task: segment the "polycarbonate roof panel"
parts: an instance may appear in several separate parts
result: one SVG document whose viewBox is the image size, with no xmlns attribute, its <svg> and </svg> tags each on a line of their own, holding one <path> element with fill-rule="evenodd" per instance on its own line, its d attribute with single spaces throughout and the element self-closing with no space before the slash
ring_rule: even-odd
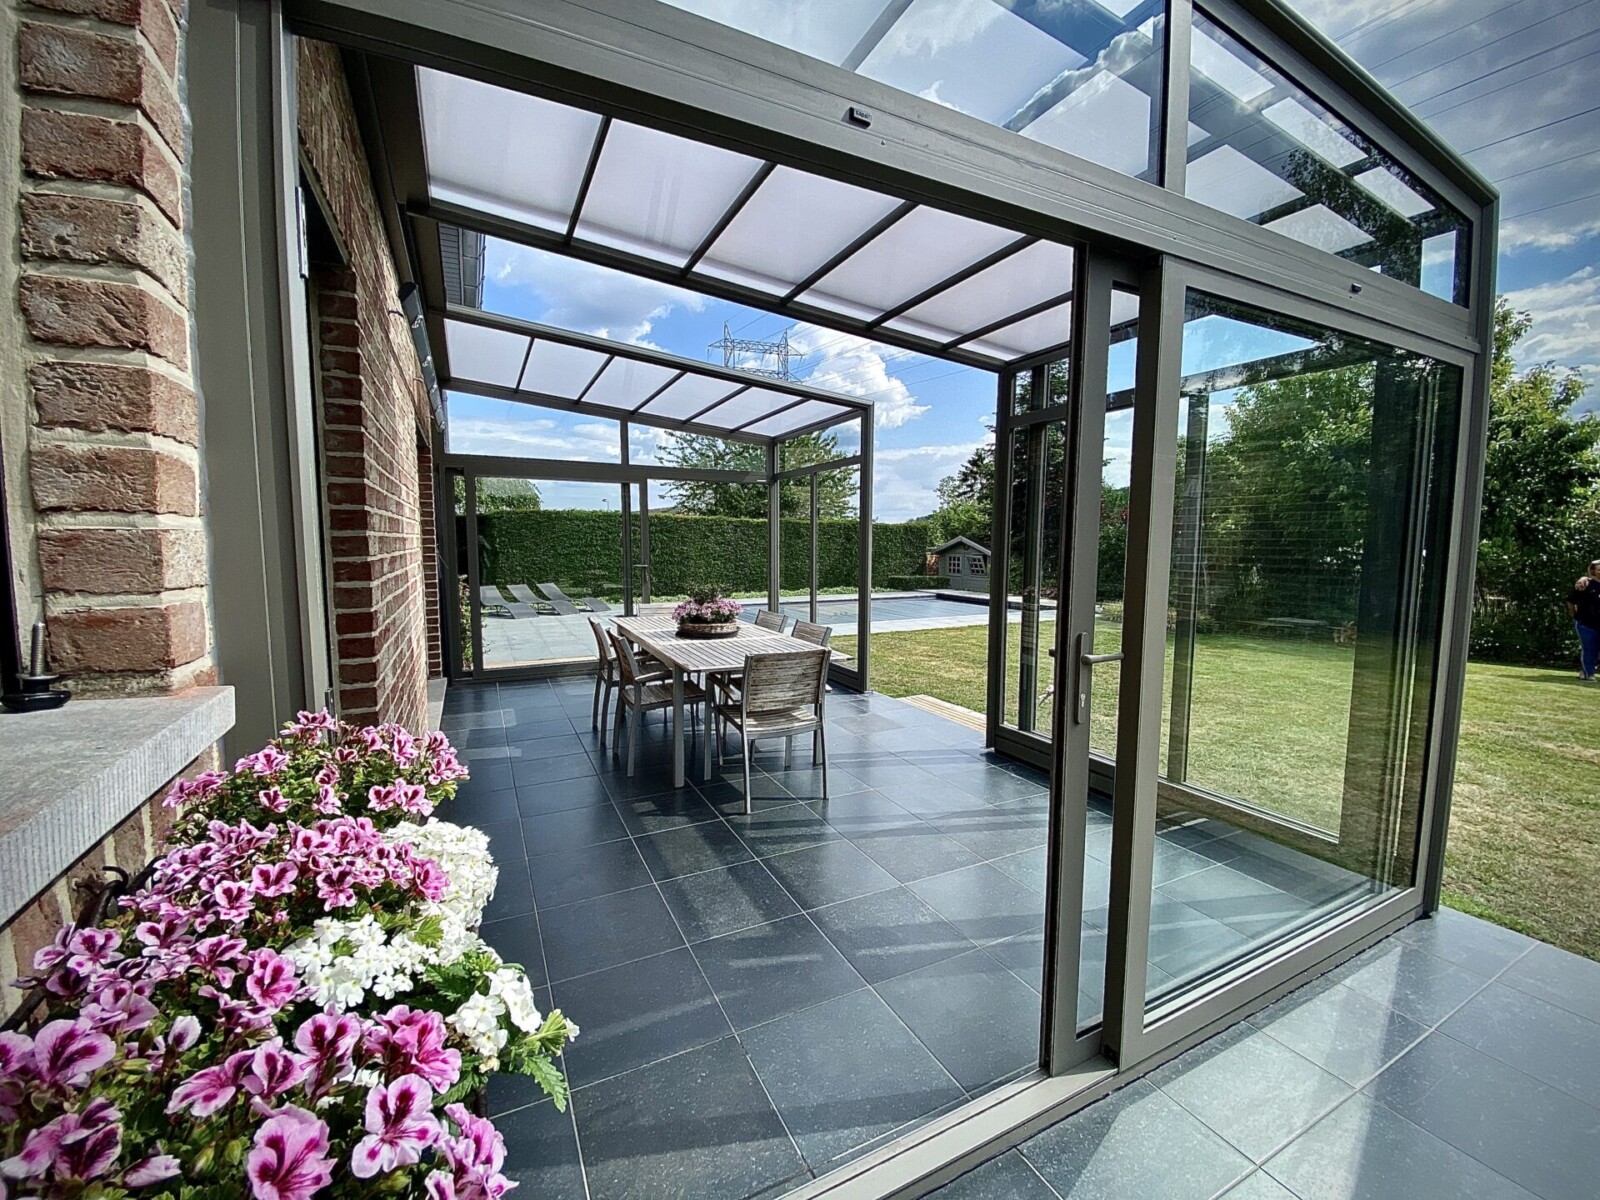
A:
<svg viewBox="0 0 1600 1200">
<path fill-rule="evenodd" d="M 1242 218 L 1251 219 L 1273 207 L 1301 196 L 1301 190 L 1229 145 L 1223 145 L 1188 165 L 1185 188 L 1186 195 L 1211 207 Z"/>
<path fill-rule="evenodd" d="M 523 389 L 568 399 L 576 399 L 606 364 L 607 356 L 600 352 L 536 338 L 520 383 Z M 456 367 L 452 358 L 452 371 Z"/>
<path fill-rule="evenodd" d="M 899 202 L 889 196 L 779 165 L 759 187 L 709 249 L 697 269 L 707 275 L 736 282 L 778 295 L 787 293 L 897 207 Z"/>
<path fill-rule="evenodd" d="M 508 388 L 517 387 L 528 350 L 529 338 L 506 331 L 451 321 L 445 323 L 446 348 L 452 377 Z"/>
<path fill-rule="evenodd" d="M 1045 349 L 1061 345 L 1071 339 L 1072 317 L 1072 305 L 1069 301 L 990 333 L 968 344 L 966 348 L 1002 360 L 1017 358 Z"/>
<path fill-rule="evenodd" d="M 1388 170 L 1383 168 L 1375 168 L 1355 176 L 1353 181 L 1403 216 L 1410 218 L 1432 211 L 1434 205 L 1425 200 Z"/>
<path fill-rule="evenodd" d="M 802 301 L 869 321 L 1019 238 L 1014 232 L 932 208 L 920 207 L 910 212 L 829 273 L 801 297 Z"/>
<path fill-rule="evenodd" d="M 1344 168 L 1366 157 L 1365 153 L 1325 119 L 1316 115 L 1297 99 L 1291 97 L 1281 100 L 1265 109 L 1262 114 L 1291 137 L 1336 167 Z"/>
<path fill-rule="evenodd" d="M 1238 57 L 1198 27 L 1191 31 L 1191 64 L 1213 82 L 1241 101 L 1247 103 L 1265 95 L 1273 89 L 1273 84 L 1253 67 Z"/>
<path fill-rule="evenodd" d="M 903 320 L 937 332 L 941 340 L 953 340 L 974 329 L 985 327 L 1073 289 L 1074 252 L 1070 247 L 1050 242 L 1037 242 L 1011 255 L 926 300 L 903 314 Z M 889 322 L 892 328 L 902 319 Z"/>
<path fill-rule="evenodd" d="M 417 74 L 429 173 L 429 192 L 434 198 L 550 230 L 565 232 L 601 119 L 595 114 L 450 74 L 419 67 Z"/>
<path fill-rule="evenodd" d="M 1114 73 L 1101 70 L 1073 89 L 1069 94 L 1020 131 L 1026 137 L 1132 176 L 1145 173 L 1150 167 L 1151 102 L 1149 96 Z"/>
<path fill-rule="evenodd" d="M 838 406 L 815 400 L 807 400 L 790 409 L 747 426 L 745 432 L 767 436 L 780 436 L 822 421 L 845 415 L 849 411 Z"/>
<path fill-rule="evenodd" d="M 1321 204 L 1289 214 L 1269 223 L 1265 227 L 1293 238 L 1297 241 L 1334 254 L 1363 245 L 1371 240 L 1367 233 Z"/>
<path fill-rule="evenodd" d="M 682 266 L 741 194 L 761 165 L 759 160 L 662 132 L 618 121 L 611 124 L 580 216 L 578 233 L 588 240 Z"/>
<path fill-rule="evenodd" d="M 796 403 L 799 398 L 789 393 L 758 386 L 754 386 L 739 393 L 707 412 L 700 420 L 725 428 L 732 429 Z"/>
<path fill-rule="evenodd" d="M 643 411 L 647 415 L 672 420 L 685 420 L 725 398 L 741 386 L 721 378 L 690 374 L 674 382 L 648 403 Z"/>
<path fill-rule="evenodd" d="M 648 398 L 671 380 L 677 372 L 660 364 L 642 362 L 618 357 L 611 361 L 582 398 L 585 402 L 603 407 L 630 410 L 640 407 Z"/>
</svg>

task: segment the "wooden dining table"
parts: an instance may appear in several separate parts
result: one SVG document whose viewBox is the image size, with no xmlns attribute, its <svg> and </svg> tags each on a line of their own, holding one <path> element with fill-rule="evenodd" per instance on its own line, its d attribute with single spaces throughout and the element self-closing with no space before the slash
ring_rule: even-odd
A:
<svg viewBox="0 0 1600 1200">
<path fill-rule="evenodd" d="M 708 638 L 679 637 L 676 622 L 665 616 L 638 616 L 614 619 L 614 626 L 619 632 L 659 660 L 670 670 L 672 678 L 673 787 L 684 787 L 686 780 L 684 741 L 684 683 L 690 675 L 704 675 L 708 694 L 714 677 L 743 671 L 747 655 L 767 653 L 794 653 L 816 649 L 808 643 L 743 622 L 736 622 L 738 632 L 731 636 Z M 711 779 L 714 723 L 708 718 L 703 744 L 703 779 Z"/>
</svg>

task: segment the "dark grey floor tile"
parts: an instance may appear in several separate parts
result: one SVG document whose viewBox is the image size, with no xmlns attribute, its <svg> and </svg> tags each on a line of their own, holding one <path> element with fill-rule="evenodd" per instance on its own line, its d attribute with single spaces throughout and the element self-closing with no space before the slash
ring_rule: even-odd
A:
<svg viewBox="0 0 1600 1200">
<path fill-rule="evenodd" d="M 736 1040 L 729 1038 L 582 1090 L 574 1099 L 592 1200 L 739 1200 L 804 1170 L 804 1164 Z"/>
<path fill-rule="evenodd" d="M 907 885 L 926 903 L 975 943 L 982 945 L 1042 928 L 1044 903 L 1041 896 L 990 865 L 980 864 Z"/>
<path fill-rule="evenodd" d="M 988 803 L 953 785 L 935 779 L 929 782 L 883 784 L 878 790 L 881 794 L 920 818 L 932 822 L 952 818 L 965 817 L 982 814 L 992 808 Z"/>
<path fill-rule="evenodd" d="M 503 1114 L 548 1101 L 549 1097 L 541 1085 L 530 1076 L 500 1072 L 490 1075 L 485 1096 L 488 1115 L 497 1120 Z M 541 996 L 548 999 L 543 988 L 535 993 L 537 1004 Z M 548 1005 L 540 1005 L 540 1012 L 548 1011 Z"/>
<path fill-rule="evenodd" d="M 1535 943 L 1530 951 L 1507 968 L 1499 982 L 1593 1021 L 1600 1022 L 1600 963 L 1542 943 Z"/>
<path fill-rule="evenodd" d="M 1003 806 L 991 806 L 987 812 L 935 820 L 934 826 L 985 860 L 992 859 L 1044 846 L 1048 832 L 1048 818 L 1045 814 L 1010 810 Z"/>
<path fill-rule="evenodd" d="M 804 909 L 811 909 L 894 887 L 899 881 L 849 842 L 841 840 L 824 843 L 796 851 L 771 856 L 763 860 L 777 879 Z"/>
<path fill-rule="evenodd" d="M 721 820 L 714 820 L 639 837 L 635 843 L 654 879 L 663 880 L 728 866 L 751 860 L 753 856 L 732 830 Z"/>
<path fill-rule="evenodd" d="M 1440 1031 L 1516 1069 L 1600 1109 L 1600 1024 L 1523 992 L 1492 982 L 1441 1024 Z"/>
<path fill-rule="evenodd" d="M 610 795 L 597 777 L 583 777 L 558 781 L 538 781 L 520 786 L 517 791 L 517 808 L 523 819 L 544 814 L 610 804 Z"/>
<path fill-rule="evenodd" d="M 1504 1176 L 1548 1200 L 1592 1197 L 1594 1182 L 1600 1175 L 1600 1111 L 1436 1031 L 1419 1043 L 1367 1085 L 1365 1093 Z"/>
<path fill-rule="evenodd" d="M 483 919 L 486 923 L 533 914 L 534 900 L 526 862 L 499 863 L 497 883 L 494 894 L 485 907 Z"/>
<path fill-rule="evenodd" d="M 1040 930 L 987 944 L 985 948 L 987 952 L 1034 991 L 1042 994 L 1043 948 L 1042 924 Z M 1098 978 L 1103 982 L 1103 953 L 1102 949 L 1101 974 Z"/>
<path fill-rule="evenodd" d="M 764 857 L 840 839 L 842 835 L 807 806 L 798 802 L 792 802 L 781 806 L 759 809 L 749 815 L 738 813 L 727 815 L 724 819 L 756 857 Z"/>
<path fill-rule="evenodd" d="M 529 856 L 583 848 L 629 837 L 628 831 L 612 805 L 595 805 L 523 818 L 521 825 L 522 838 Z"/>
<path fill-rule="evenodd" d="M 759 861 L 747 861 L 728 867 L 662 881 L 658 887 L 688 940 L 693 943 L 798 914 L 800 910 L 793 900 Z"/>
<path fill-rule="evenodd" d="M 1163 1200 L 1208 1200 L 1250 1171 L 1252 1162 L 1163 1093 L 1144 1081 L 1137 1081 L 1035 1137 L 1021 1147 L 1022 1153 L 1064 1200 L 1128 1200 L 1133 1197 L 1159 1197 Z"/>
<path fill-rule="evenodd" d="M 1436 1025 L 1464 1003 L 1485 984 L 1484 977 L 1458 967 L 1404 942 L 1389 939 L 1364 952 L 1332 972 L 1336 980 L 1395 1009 L 1425 1025 Z"/>
<path fill-rule="evenodd" d="M 998 1081 L 1039 1065 L 1040 997 L 985 951 L 975 950 L 877 984 L 877 991 L 968 1093 L 976 1093 Z"/>
<path fill-rule="evenodd" d="M 973 865 L 983 860 L 980 855 L 929 825 L 923 824 L 918 828 L 906 828 L 869 832 L 852 836 L 852 842 L 899 881 L 905 883 Z"/>
<path fill-rule="evenodd" d="M 561 1008 L 580 1024 L 581 1034 L 564 1056 L 568 1074 L 575 1089 L 713 1041 L 731 1032 L 727 1021 L 687 947 L 646 959 L 560 982 L 557 1000 Z"/>
<path fill-rule="evenodd" d="M 1352 1086 L 1361 1086 L 1427 1033 L 1427 1028 L 1384 1004 L 1340 984 L 1319 980 L 1280 1000 L 1250 1019 L 1250 1023 Z"/>
<path fill-rule="evenodd" d="M 1314 903 L 1322 903 L 1374 894 L 1374 886 L 1371 880 L 1330 863 L 1313 858 L 1298 850 L 1249 831 L 1240 831 L 1228 840 L 1231 855 L 1227 864 L 1235 869 Z"/>
<path fill-rule="evenodd" d="M 537 787 L 570 779 L 594 776 L 597 770 L 587 753 L 579 749 L 568 753 L 533 759 L 522 759 L 512 762 L 512 777 L 519 791 L 527 787 Z"/>
<path fill-rule="evenodd" d="M 506 962 L 522 966 L 534 987 L 544 985 L 547 980 L 539 922 L 531 915 L 525 915 L 484 923 L 480 928 L 480 935 Z"/>
<path fill-rule="evenodd" d="M 1181 853 L 1200 868 L 1178 876 L 1160 887 L 1160 895 L 1183 903 L 1249 937 L 1279 933 L 1302 923 L 1315 908 L 1310 902 L 1224 865 L 1216 864 L 1194 852 L 1169 850 L 1167 860 L 1170 865 L 1172 853 Z"/>
<path fill-rule="evenodd" d="M 826 801 L 812 801 L 809 807 L 847 837 L 855 838 L 877 833 L 927 828 L 926 824 L 902 806 L 874 789 L 845 796 L 835 796 Z"/>
<path fill-rule="evenodd" d="M 489 854 L 497 864 L 514 863 L 526 858 L 520 822 L 515 816 L 508 819 L 473 823 L 489 837 Z"/>
<path fill-rule="evenodd" d="M 735 1028 L 744 1029 L 865 986 L 863 979 L 807 917 L 800 915 L 697 943 L 693 951 Z"/>
<path fill-rule="evenodd" d="M 462 729 L 451 737 L 451 741 L 461 757 L 471 760 L 481 750 L 492 747 L 504 747 L 507 742 L 506 733 L 502 723 L 491 725 L 483 725 Z"/>
<path fill-rule="evenodd" d="M 929 1194 L 929 1200 L 1059 1200 L 1056 1194 L 1018 1151 L 1011 1151 L 975 1169 L 935 1192 Z"/>
<path fill-rule="evenodd" d="M 1426 951 L 1457 966 L 1486 977 L 1495 976 L 1538 944 L 1524 935 L 1447 908 L 1441 908 L 1432 917 L 1415 921 L 1394 935 L 1395 939 Z"/>
<path fill-rule="evenodd" d="M 575 731 L 573 723 L 566 717 L 546 709 L 530 712 L 508 711 L 505 732 L 505 742 L 513 745 L 532 742 L 547 738 L 573 735 Z M 587 732 L 587 721 L 583 726 Z"/>
<path fill-rule="evenodd" d="M 629 832 L 637 836 L 653 834 L 717 819 L 717 811 L 694 788 L 687 788 L 620 797 L 615 802 L 615 809 Z"/>
<path fill-rule="evenodd" d="M 1157 890 L 1152 899 L 1149 940 L 1149 963 L 1173 979 L 1186 979 L 1235 959 L 1243 953 L 1251 941 L 1245 935 L 1191 907 L 1176 901 Z"/>
<path fill-rule="evenodd" d="M 529 860 L 534 894 L 540 907 L 552 907 L 643 886 L 651 882 L 651 877 L 630 839 L 580 849 L 540 855 Z"/>
<path fill-rule="evenodd" d="M 820 1168 L 834 1157 L 963 1097 L 961 1089 L 879 997 L 867 988 L 742 1033 L 741 1037 L 753 1066 L 810 1166 Z M 840 1044 L 841 1032 L 846 1030 L 847 1053 Z"/>
<path fill-rule="evenodd" d="M 584 1178 L 572 1111 L 559 1112 L 550 1100 L 493 1118 L 505 1142 L 506 1157 L 503 1173 L 522 1187 L 523 1193 L 553 1200 L 586 1200 Z"/>
<path fill-rule="evenodd" d="M 514 778 L 520 785 L 530 773 L 538 774 L 538 768 L 545 763 L 580 755 L 588 761 L 587 740 L 569 730 L 527 740 L 507 743 L 507 759 L 512 765 Z M 565 777 L 574 777 L 583 772 L 574 772 Z"/>
<path fill-rule="evenodd" d="M 1415 1197 L 1469 1197 L 1478 1200 L 1534 1200 L 1533 1194 L 1368 1097 L 1356 1094 L 1267 1162 L 1265 1170 L 1304 1200 L 1411 1200 Z"/>
<path fill-rule="evenodd" d="M 946 785 L 955 787 L 979 799 L 992 803 L 1017 800 L 1042 794 L 1048 789 L 1031 779 L 1018 776 L 997 768 L 981 766 L 972 768 L 951 769 L 942 773 L 941 778 Z"/>
<path fill-rule="evenodd" d="M 550 980 L 558 981 L 647 957 L 685 944 L 677 924 L 654 886 L 644 886 L 627 891 L 541 910 L 539 917 Z"/>
<path fill-rule="evenodd" d="M 1229 1189 L 1219 1200 L 1301 1200 L 1297 1195 L 1262 1168 Z"/>
<path fill-rule="evenodd" d="M 870 984 L 910 972 L 972 949 L 974 945 L 905 888 L 899 887 L 812 910 L 812 919 L 834 945 Z"/>
<path fill-rule="evenodd" d="M 730 776 L 721 775 L 710 781 L 701 781 L 698 764 L 691 773 L 697 790 L 719 813 L 729 815 L 743 812 L 745 808 L 745 796 L 742 773 L 737 773 Z M 790 804 L 797 799 L 772 776 L 762 771 L 752 773 L 750 794 L 752 810 Z"/>
<path fill-rule="evenodd" d="M 1043 895 L 1046 887 L 1047 848 L 1043 845 L 991 860 L 993 865 L 1031 890 Z"/>
<path fill-rule="evenodd" d="M 1163 1067 L 1150 1077 L 1163 1091 L 1258 1164 L 1352 1093 L 1350 1085 L 1247 1024 L 1233 1027 Z"/>
<path fill-rule="evenodd" d="M 517 791 L 509 787 L 499 791 L 479 790 L 468 791 L 464 788 L 452 799 L 439 806 L 438 815 L 443 819 L 459 824 L 478 826 L 517 819 L 519 815 L 519 797 Z"/>
<path fill-rule="evenodd" d="M 822 800 L 822 773 L 819 767 L 813 767 L 808 760 L 797 758 L 795 766 L 785 770 L 779 763 L 766 772 L 788 794 L 800 800 Z M 852 773 L 837 765 L 830 759 L 828 770 L 828 792 L 830 796 L 841 796 L 865 790 L 869 786 Z M 830 726 L 829 739 L 831 746 L 835 736 Z"/>
</svg>

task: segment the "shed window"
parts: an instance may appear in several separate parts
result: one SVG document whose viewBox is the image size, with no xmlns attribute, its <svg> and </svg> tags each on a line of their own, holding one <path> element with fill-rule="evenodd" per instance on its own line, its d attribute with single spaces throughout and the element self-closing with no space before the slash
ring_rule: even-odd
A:
<svg viewBox="0 0 1600 1200">
<path fill-rule="evenodd" d="M 986 562 L 984 556 L 976 554 L 967 556 L 968 573 L 974 576 L 985 576 L 987 573 Z"/>
<path fill-rule="evenodd" d="M 962 560 L 960 554 L 949 554 L 946 559 L 947 567 L 947 574 L 952 575 L 960 575 L 962 572 Z"/>
</svg>

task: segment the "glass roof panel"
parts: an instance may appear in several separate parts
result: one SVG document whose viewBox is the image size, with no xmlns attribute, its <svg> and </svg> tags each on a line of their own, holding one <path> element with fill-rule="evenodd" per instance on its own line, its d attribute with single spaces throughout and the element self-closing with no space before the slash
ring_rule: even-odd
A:
<svg viewBox="0 0 1600 1200">
<path fill-rule="evenodd" d="M 1424 199 L 1387 169 L 1374 168 L 1353 177 L 1356 183 L 1403 216 L 1410 218 L 1432 211 L 1433 205 Z"/>
<path fill-rule="evenodd" d="M 843 407 L 816 400 L 806 400 L 789 410 L 766 418 L 747 427 L 744 432 L 769 436 L 778 436 L 824 420 L 843 416 L 849 411 Z"/>
<path fill-rule="evenodd" d="M 455 379 L 468 380 L 509 388 L 516 388 L 528 350 L 528 337 L 504 331 L 448 319 L 445 323 L 445 338 L 451 376 Z"/>
<path fill-rule="evenodd" d="M 758 386 L 754 386 L 732 397 L 707 413 L 700 419 L 706 423 L 730 429 L 795 403 L 800 398 L 788 393 Z"/>
<path fill-rule="evenodd" d="M 1150 167 L 1150 138 L 1144 135 L 1151 127 L 1151 99 L 1141 90 L 1109 71 L 1098 71 L 1020 131 L 1027 137 L 1129 175 L 1143 175 Z"/>
<path fill-rule="evenodd" d="M 690 374 L 673 383 L 651 401 L 643 411 L 650 416 L 674 420 L 684 420 L 726 397 L 741 386 L 716 377 Z"/>
<path fill-rule="evenodd" d="M 1018 238 L 1015 233 L 940 210 L 920 206 L 839 265 L 800 298 L 803 302 L 870 320 Z"/>
<path fill-rule="evenodd" d="M 780 166 L 762 183 L 703 258 L 696 271 L 779 295 L 787 292 L 899 205 L 894 198 L 833 180 Z"/>
<path fill-rule="evenodd" d="M 417 75 L 432 197 L 564 234 L 601 119 L 595 114 L 450 74 L 419 67 Z"/>
<path fill-rule="evenodd" d="M 669 381 L 677 372 L 661 364 L 643 362 L 619 357 L 613 359 L 582 398 L 584 403 L 619 409 L 631 410 L 642 404 L 650 395 Z"/>
<path fill-rule="evenodd" d="M 716 147 L 617 120 L 611 124 L 579 221 L 578 235 L 584 239 L 681 266 L 717 224 L 761 165 L 758 160 Z"/>
<path fill-rule="evenodd" d="M 1301 190 L 1229 145 L 1220 146 L 1187 166 L 1186 195 L 1209 206 L 1242 218 L 1251 219 L 1271 208 L 1301 196 Z"/>
<path fill-rule="evenodd" d="M 890 0 L 692 0 L 664 0 L 669 4 L 835 65 L 843 64 L 883 11 Z"/>
<path fill-rule="evenodd" d="M 600 352 L 537 338 L 522 376 L 521 388 L 573 400 L 580 394 L 606 363 L 606 356 Z"/>
<path fill-rule="evenodd" d="M 1252 66 L 1223 46 L 1203 29 L 1204 19 L 1198 18 L 1192 31 L 1191 54 L 1191 66 L 1202 73 L 1211 81 L 1241 101 L 1247 103 L 1267 94 L 1273 87 L 1272 83 Z"/>
<path fill-rule="evenodd" d="M 1028 355 L 1063 344 L 1071 338 L 1072 320 L 1072 305 L 1069 301 L 987 334 L 982 338 L 966 344 L 963 348 L 1002 360 L 1008 360 Z"/>
<path fill-rule="evenodd" d="M 1281 100 L 1265 109 L 1262 114 L 1292 138 L 1336 167 L 1346 167 L 1365 158 L 1365 152 L 1351 142 L 1343 133 L 1339 124 L 1314 113 L 1298 100 L 1291 97 Z"/>
<path fill-rule="evenodd" d="M 1265 227 L 1293 238 L 1297 241 L 1333 253 L 1339 253 L 1370 242 L 1369 235 L 1325 206 L 1320 204 L 1290 214 L 1268 223 Z"/>
<path fill-rule="evenodd" d="M 993 0 L 914 0 L 858 67 L 860 74 L 995 124 L 1006 123 L 1033 95 L 1065 71 L 1084 65 L 1085 56 Z"/>
<path fill-rule="evenodd" d="M 904 319 L 944 331 L 940 341 L 950 340 L 1073 289 L 1074 252 L 1070 247 L 1051 242 L 1039 242 L 1027 247 L 905 312 Z M 891 328 L 899 327 L 897 321 L 888 322 Z"/>
</svg>

